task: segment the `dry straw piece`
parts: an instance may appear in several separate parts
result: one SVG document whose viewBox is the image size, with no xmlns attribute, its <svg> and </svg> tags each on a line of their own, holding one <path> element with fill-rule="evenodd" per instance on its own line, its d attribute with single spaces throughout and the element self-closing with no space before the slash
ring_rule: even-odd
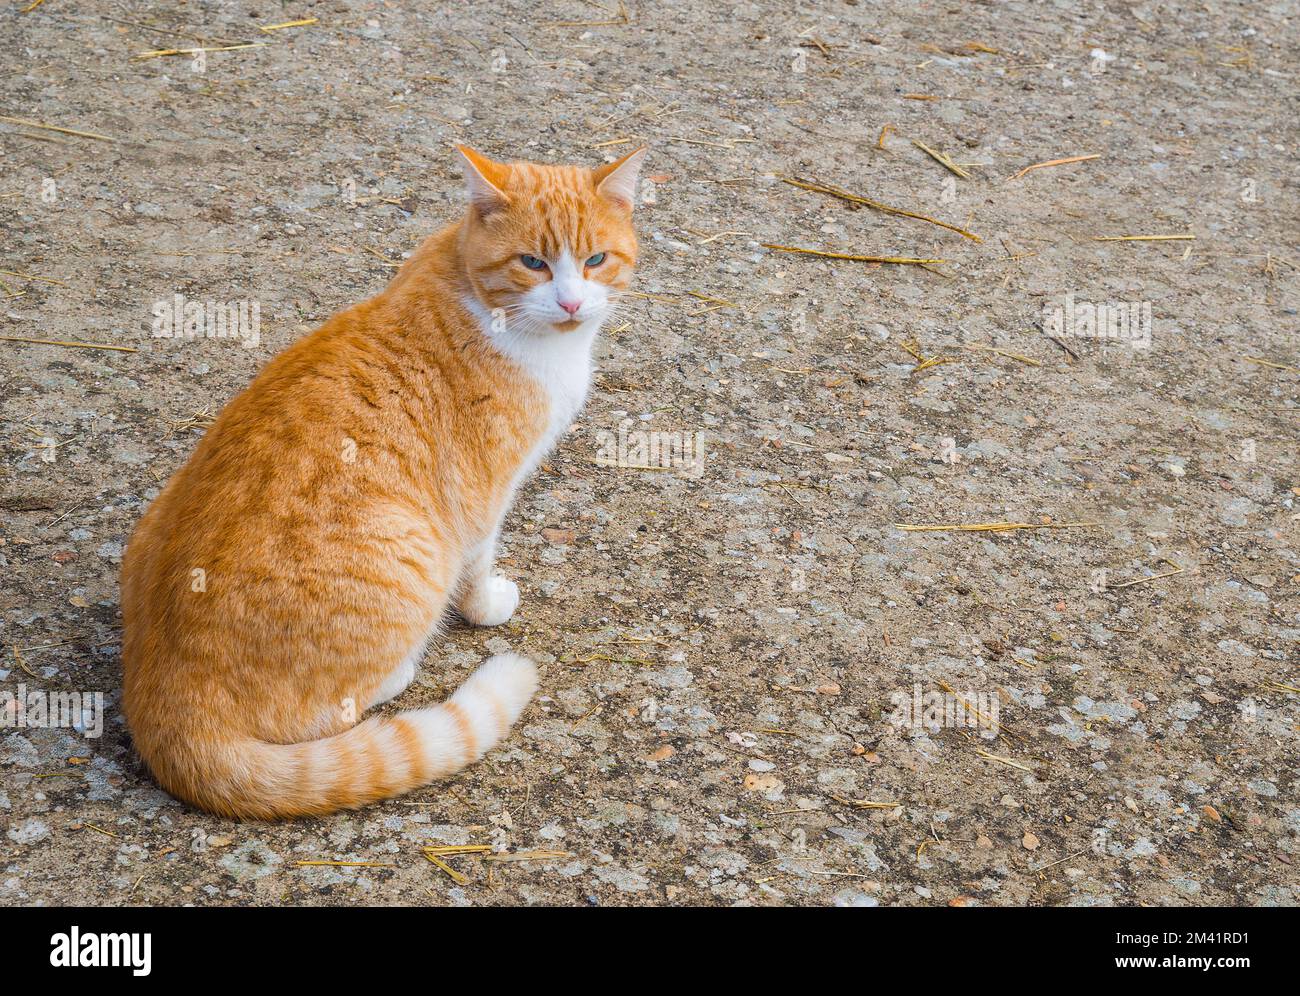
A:
<svg viewBox="0 0 1300 996">
<path fill-rule="evenodd" d="M 241 50 L 256 47 L 265 47 L 267 43 L 259 42 L 255 43 L 244 43 L 225 46 L 199 47 L 180 49 L 162 49 L 143 52 L 133 56 L 133 60 L 140 61 L 153 58 L 202 53 Z"/>
<path fill-rule="evenodd" d="M 1300 694 L 1300 687 L 1290 685 L 1270 679 L 1261 686 L 1274 690 L 1279 690 L 1295 694 Z"/>
<path fill-rule="evenodd" d="M 0 270 L 0 274 L 11 276 L 23 279 L 51 284 L 64 287 L 68 287 L 69 285 L 60 281 L 50 278 L 41 277 L 14 271 Z"/>
<path fill-rule="evenodd" d="M 82 131 L 51 125 L 28 119 L 5 116 L 0 116 L 0 121 L 30 127 L 91 139 L 116 143 L 117 139 L 95 133 Z"/>
<path fill-rule="evenodd" d="M 941 364 L 955 362 L 956 357 L 944 355 L 938 355 L 927 357 L 919 351 L 918 347 L 904 340 L 899 342 L 899 346 L 915 358 L 919 363 L 909 372 L 909 376 Z"/>
<path fill-rule="evenodd" d="M 904 531 L 954 531 L 977 532 L 997 532 L 1019 530 L 1078 528 L 1096 527 L 1101 524 L 1094 522 L 1041 523 L 1004 522 L 991 522 L 993 523 L 917 525 L 894 523 L 895 527 Z"/>
<path fill-rule="evenodd" d="M 444 856 L 464 854 L 486 854 L 491 851 L 491 847 L 487 845 L 429 845 L 421 849 L 424 857 L 460 885 L 466 885 L 471 879 L 453 868 L 443 860 Z"/>
<path fill-rule="evenodd" d="M 433 864 L 455 881 L 458 885 L 465 885 L 470 881 L 468 877 L 457 871 L 436 855 L 427 850 L 423 853 L 427 860 Z"/>
<path fill-rule="evenodd" d="M 1295 372 L 1300 372 L 1300 368 L 1294 366 L 1278 363 L 1260 358 L 1248 357 L 1242 357 L 1247 362 L 1271 368 Z"/>
<path fill-rule="evenodd" d="M 1013 759 L 991 753 L 977 748 L 974 752 L 983 759 L 1006 765 L 1023 771 L 1033 773 L 1032 768 Z"/>
<path fill-rule="evenodd" d="M 974 704 L 969 702 L 946 681 L 941 679 L 937 682 L 942 690 L 953 697 L 965 708 L 970 710 L 980 719 L 989 724 L 989 728 L 996 727 L 998 732 L 1006 737 L 1016 737 L 1000 720 L 981 711 Z"/>
<path fill-rule="evenodd" d="M 828 184 L 782 176 L 783 182 L 796 187 L 833 196 L 854 203 L 861 204 L 886 213 L 923 221 L 954 232 L 978 243 L 983 243 L 982 237 L 966 230 L 918 213 L 896 208 L 843 190 Z"/>
<path fill-rule="evenodd" d="M 778 251 L 810 255 L 827 258 L 854 261 L 899 264 L 921 265 L 943 263 L 946 259 L 898 257 L 850 254 L 825 251 L 802 247 L 795 247 L 764 243 L 762 247 Z"/>
<path fill-rule="evenodd" d="M 484 854 L 484 860 L 491 862 L 520 862 L 538 860 L 555 860 L 573 856 L 571 852 L 556 850 L 544 850 L 521 851 Z"/>
<path fill-rule="evenodd" d="M 1117 236 L 1102 236 L 1094 237 L 1094 241 L 1111 242 L 1127 241 L 1138 242 L 1179 241 L 1194 241 L 1197 237 L 1192 234 L 1173 234 L 1171 235 L 1139 235 Z"/>
<path fill-rule="evenodd" d="M 840 803 L 859 809 L 877 809 L 882 810 L 900 808 L 901 804 L 894 802 L 880 802 L 868 800 L 856 800 L 832 794 L 831 798 Z"/>
<path fill-rule="evenodd" d="M 1010 178 L 1014 180 L 1022 177 L 1034 170 L 1101 158 L 1101 153 L 1084 155 L 1055 159 L 1030 165 L 1022 169 Z"/>
<path fill-rule="evenodd" d="M 26 663 L 18 646 L 15 643 L 12 647 L 14 658 L 17 665 L 27 674 L 34 679 L 41 681 L 40 677 L 33 672 Z"/>
<path fill-rule="evenodd" d="M 5 341 L 38 344 L 72 348 L 82 348 L 128 352 L 136 352 L 137 348 L 131 347 L 72 341 L 48 340 L 44 339 L 8 336 L 0 336 L 0 341 Z"/>
<path fill-rule="evenodd" d="M 985 345 L 975 344 L 971 344 L 963 347 L 970 350 L 988 352 L 1016 360 L 1035 367 L 1042 366 L 1039 362 L 1027 356 L 998 348 Z"/>
<path fill-rule="evenodd" d="M 966 179 L 970 179 L 971 174 L 953 161 L 944 153 L 934 150 L 914 139 L 912 143 L 941 165 L 959 177 Z"/>
<path fill-rule="evenodd" d="M 1114 590 L 1126 588 L 1150 582 L 1184 573 L 1185 569 L 1173 561 L 1167 558 L 1162 558 L 1163 562 L 1174 569 L 1162 573 L 1138 578 L 1117 584 L 1106 585 L 1107 590 Z"/>
<path fill-rule="evenodd" d="M 288 28 L 295 27 L 304 26 L 318 23 L 318 18 L 314 17 L 301 19 L 265 26 L 259 26 L 259 31 L 268 33 Z"/>
</svg>

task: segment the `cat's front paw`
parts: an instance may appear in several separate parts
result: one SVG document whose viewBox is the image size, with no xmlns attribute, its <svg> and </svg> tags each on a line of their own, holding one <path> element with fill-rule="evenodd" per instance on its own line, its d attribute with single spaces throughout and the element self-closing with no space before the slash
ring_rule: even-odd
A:
<svg viewBox="0 0 1300 996">
<path fill-rule="evenodd" d="M 500 575 L 492 575 L 467 590 L 458 607 L 458 611 L 467 622 L 477 626 L 496 626 L 504 624 L 511 618 L 519 602 L 519 591 L 515 582 Z"/>
</svg>

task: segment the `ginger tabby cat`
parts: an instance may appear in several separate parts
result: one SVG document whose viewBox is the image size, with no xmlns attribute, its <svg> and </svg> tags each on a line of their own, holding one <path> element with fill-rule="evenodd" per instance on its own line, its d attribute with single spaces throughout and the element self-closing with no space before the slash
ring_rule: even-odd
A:
<svg viewBox="0 0 1300 996">
<path fill-rule="evenodd" d="M 497 533 L 516 492 L 583 405 L 590 381 L 592 340 L 632 275 L 637 253 L 631 210 L 644 149 L 598 169 L 495 162 L 463 146 L 470 203 L 466 215 L 427 239 L 382 293 L 337 315 L 279 355 L 228 406 L 142 518 L 129 543 L 122 567 L 124 710 L 138 751 L 164 789 L 204 810 L 241 818 L 287 818 L 360 806 L 427 784 L 476 760 L 506 735 L 537 687 L 536 667 L 518 654 L 494 655 L 443 704 L 355 722 L 358 714 L 399 694 L 412 680 L 424 649 L 450 606 L 473 625 L 499 625 L 511 618 L 520 598 L 515 583 L 493 573 Z"/>
</svg>

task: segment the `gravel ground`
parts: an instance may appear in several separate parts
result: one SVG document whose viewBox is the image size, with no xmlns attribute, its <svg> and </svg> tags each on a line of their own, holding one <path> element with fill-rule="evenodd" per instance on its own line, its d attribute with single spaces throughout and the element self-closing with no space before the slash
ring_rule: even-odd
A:
<svg viewBox="0 0 1300 996">
<path fill-rule="evenodd" d="M 625 16 L 611 3 L 110 2 L 0 12 L 0 109 L 8 116 L 113 138 L 113 142 L 0 121 L 0 335 L 118 345 L 132 352 L 0 341 L 0 689 L 103 693 L 102 737 L 67 728 L 0 728 L 0 904 L 1295 905 L 1300 902 L 1298 462 L 1295 8 L 1291 3 L 634 3 Z M 540 661 L 543 690 L 506 743 L 463 777 L 360 812 L 282 825 L 229 822 L 192 811 L 159 792 L 133 754 L 119 714 L 118 568 L 131 527 L 219 409 L 273 354 L 335 312 L 378 291 L 417 242 L 461 210 L 454 140 L 503 158 L 599 163 L 648 142 L 640 291 L 598 346 L 600 368 L 586 413 L 517 503 L 504 532 L 505 565 L 524 595 L 513 622 L 489 632 L 453 624 L 397 707 L 440 700 L 488 654 L 511 647 Z M 176 296 L 258 306 L 256 340 L 155 337 L 154 307 Z M 695 466 L 642 471 L 641 433 L 685 434 Z M 968 230 L 983 240 L 781 182 L 797 175 Z M 422 846 L 477 844 L 532 860 L 449 857 L 455 878 L 424 859 Z M 944 262 L 882 265 L 771 251 L 764 243 Z M 1091 335 L 1085 306 L 1122 304 L 1130 325 Z M 1007 522 L 1066 528 L 909 532 L 897 525 Z M 251 43 L 258 48 L 132 59 L 154 48 Z M 1194 240 L 1098 241 L 1099 236 L 1194 235 Z M 960 163 L 958 177 L 913 142 Z"/>
</svg>

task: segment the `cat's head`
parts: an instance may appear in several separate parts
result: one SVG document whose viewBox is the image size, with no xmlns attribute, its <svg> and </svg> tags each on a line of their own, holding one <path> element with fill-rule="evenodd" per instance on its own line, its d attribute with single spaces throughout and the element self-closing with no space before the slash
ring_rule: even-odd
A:
<svg viewBox="0 0 1300 996">
<path fill-rule="evenodd" d="M 481 304 L 513 329 L 528 334 L 557 334 L 594 326 L 608 316 L 616 296 L 629 285 L 638 252 L 632 217 L 638 173 L 646 149 L 639 149 L 613 163 L 593 169 L 525 163 L 498 163 L 466 147 L 457 146 L 466 161 L 466 183 L 471 202 L 461 245 L 468 277 Z"/>
</svg>

